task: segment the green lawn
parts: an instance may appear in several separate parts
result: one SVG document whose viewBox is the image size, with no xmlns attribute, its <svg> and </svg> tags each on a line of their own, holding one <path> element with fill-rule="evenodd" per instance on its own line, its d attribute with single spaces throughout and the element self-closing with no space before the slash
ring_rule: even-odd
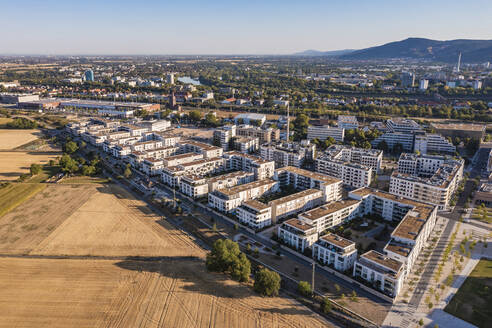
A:
<svg viewBox="0 0 492 328">
<path fill-rule="evenodd" d="M 480 260 L 480 261 L 453 298 L 450 303 L 446 306 L 445 311 L 455 316 L 473 324 L 479 327 L 490 327 L 490 322 L 492 322 L 492 260 Z"/>
<path fill-rule="evenodd" d="M 0 217 L 16 207 L 40 191 L 46 188 L 46 184 L 30 183 L 12 183 L 7 186 L 0 189 Z"/>
</svg>

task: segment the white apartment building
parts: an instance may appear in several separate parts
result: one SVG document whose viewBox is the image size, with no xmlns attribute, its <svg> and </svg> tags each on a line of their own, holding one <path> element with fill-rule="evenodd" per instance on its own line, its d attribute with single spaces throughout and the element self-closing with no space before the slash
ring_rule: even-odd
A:
<svg viewBox="0 0 492 328">
<path fill-rule="evenodd" d="M 398 196 L 407 198 L 426 203 L 437 205 L 440 211 L 444 211 L 449 209 L 452 197 L 463 177 L 463 170 L 464 164 L 463 160 L 450 159 L 440 156 L 432 156 L 403 153 L 400 157 L 398 165 L 398 171 L 393 172 L 390 181 L 390 193 Z"/>
<path fill-rule="evenodd" d="M 370 167 L 377 172 L 381 169 L 381 165 L 383 157 L 383 151 L 376 149 L 368 149 L 352 147 L 341 145 L 332 145 L 323 153 L 335 159 L 343 161 L 362 165 Z"/>
<path fill-rule="evenodd" d="M 231 125 L 233 126 L 226 126 L 218 128 L 214 131 L 213 136 L 213 140 L 215 145 L 220 145 L 220 147 L 222 147 L 224 151 L 227 151 L 232 150 L 231 143 L 232 139 L 236 136 L 236 125 Z"/>
<path fill-rule="evenodd" d="M 256 180 L 261 180 L 266 178 L 270 178 L 274 175 L 275 169 L 275 163 L 272 161 L 267 161 L 258 157 L 251 155 L 243 153 L 232 151 L 234 152 L 228 152 L 223 155 L 226 161 L 225 165 L 226 165 L 227 170 L 240 170 L 250 172 L 254 172 Z"/>
<path fill-rule="evenodd" d="M 320 205 L 322 204 L 324 199 L 322 191 L 318 189 L 308 189 L 271 201 L 267 204 L 271 207 L 271 218 L 273 223 L 275 223 L 280 219 L 302 212 Z"/>
<path fill-rule="evenodd" d="M 343 183 L 357 188 L 369 186 L 373 178 L 373 171 L 370 167 L 358 164 L 354 164 L 349 162 L 345 162 L 335 159 L 329 156 L 323 155 L 316 159 L 315 164 L 315 171 L 324 174 L 341 179 Z"/>
<path fill-rule="evenodd" d="M 256 200 L 249 200 L 242 203 L 236 210 L 236 215 L 240 222 L 256 230 L 258 230 L 271 225 L 271 206 L 263 203 Z"/>
<path fill-rule="evenodd" d="M 224 171 L 224 158 L 211 158 L 209 159 L 200 159 L 195 161 L 182 164 L 175 166 L 168 167 L 164 167 L 161 171 L 162 171 L 161 178 L 163 182 L 173 187 L 180 187 L 180 181 L 183 176 L 192 174 L 198 176 L 203 176 L 220 172 Z"/>
<path fill-rule="evenodd" d="M 456 147 L 444 137 L 438 134 L 423 134 L 421 135 L 415 135 L 414 148 L 414 152 L 418 151 L 422 154 L 433 153 L 447 153 L 454 154 L 456 151 Z"/>
<path fill-rule="evenodd" d="M 179 147 L 181 152 L 186 153 L 192 152 L 202 154 L 204 158 L 215 158 L 223 156 L 223 150 L 222 148 L 205 143 L 191 140 L 183 140 L 178 142 Z"/>
<path fill-rule="evenodd" d="M 325 126 L 309 126 L 308 128 L 307 139 L 310 140 L 317 139 L 321 140 L 325 140 L 330 137 L 334 138 L 336 142 L 343 142 L 344 138 L 344 133 L 345 129 L 344 128 Z"/>
<path fill-rule="evenodd" d="M 360 200 L 348 199 L 345 200 L 337 201 L 326 204 L 303 213 L 299 214 L 298 219 L 314 227 L 317 233 L 321 233 L 330 228 L 351 220 L 359 215 L 359 208 Z"/>
<path fill-rule="evenodd" d="M 288 166 L 275 171 L 274 179 L 279 181 L 280 187 L 290 185 L 299 190 L 310 189 L 319 189 L 323 191 L 324 199 L 325 202 L 340 200 L 342 196 L 342 188 L 343 180 L 318 173 L 317 173 L 294 167 Z"/>
<path fill-rule="evenodd" d="M 146 174 L 150 176 L 153 176 L 161 174 L 163 167 L 164 169 L 163 161 L 162 159 L 146 158 L 141 164 L 142 171 Z"/>
<path fill-rule="evenodd" d="M 281 142 L 265 144 L 260 147 L 261 158 L 268 161 L 274 161 L 276 168 L 279 168 L 287 166 L 301 167 L 306 160 L 313 160 L 315 156 L 316 146 L 305 140 L 300 143 L 294 142 Z"/>
<path fill-rule="evenodd" d="M 394 118 L 386 120 L 386 124 L 387 128 L 388 128 L 389 132 L 396 132 L 412 134 L 416 132 L 421 130 L 421 128 L 419 124 L 418 124 L 413 120 L 405 118 Z"/>
<path fill-rule="evenodd" d="M 372 250 L 362 255 L 356 260 L 353 269 L 353 276 L 357 279 L 365 282 L 369 284 L 375 289 L 382 292 L 394 299 L 402 288 L 405 277 L 405 273 L 403 267 L 403 263 L 390 258 L 378 252 Z"/>
<path fill-rule="evenodd" d="M 259 139 L 255 137 L 237 137 L 233 139 L 233 143 L 234 149 L 239 151 L 243 153 L 252 153 L 256 152 L 259 148 Z"/>
<path fill-rule="evenodd" d="M 338 120 L 337 125 L 339 128 L 348 129 L 358 129 L 359 125 L 356 117 L 355 116 L 343 115 L 338 115 Z"/>
<path fill-rule="evenodd" d="M 208 205 L 222 212 L 226 212 L 228 213 L 233 211 L 245 201 L 258 198 L 266 194 L 273 193 L 278 191 L 278 182 L 270 179 L 265 179 L 237 186 L 227 189 L 216 190 L 208 194 Z"/>
<path fill-rule="evenodd" d="M 136 123 L 139 125 L 145 128 L 149 131 L 164 131 L 170 128 L 172 123 L 168 120 L 151 120 L 149 121 L 143 121 Z"/>
<path fill-rule="evenodd" d="M 289 246 L 302 253 L 308 248 L 314 244 L 318 238 L 318 233 L 316 232 L 316 228 L 300 220 L 294 218 L 286 221 L 281 224 L 278 228 L 278 237 L 281 242 Z"/>
<path fill-rule="evenodd" d="M 348 270 L 352 270 L 357 257 L 357 251 L 355 243 L 347 239 L 331 233 L 327 233 L 319 238 L 312 246 L 312 257 L 323 265 L 331 267 L 339 271 L 344 272 Z"/>
<path fill-rule="evenodd" d="M 204 158 L 202 154 L 191 152 L 192 153 L 187 153 L 176 155 L 170 156 L 164 159 L 164 166 L 167 167 L 172 167 L 187 163 L 193 162 Z"/>
<path fill-rule="evenodd" d="M 207 178 L 193 174 L 183 176 L 180 181 L 180 191 L 186 195 L 193 198 L 197 198 L 206 196 L 210 192 L 215 190 L 234 187 L 234 186 L 252 182 L 254 181 L 254 175 L 252 172 L 238 171 L 228 173 L 210 178 Z"/>
<path fill-rule="evenodd" d="M 271 128 L 265 129 L 248 125 L 240 125 L 236 127 L 236 136 L 241 137 L 251 137 L 259 139 L 259 144 L 269 143 L 273 141 L 276 141 L 280 139 L 280 130 Z"/>
<path fill-rule="evenodd" d="M 397 145 L 401 145 L 403 151 L 413 151 L 414 143 L 414 135 L 410 133 L 396 132 L 387 132 L 373 140 L 371 143 L 372 147 L 379 147 L 380 143 L 384 141 L 387 145 L 390 151 L 394 149 Z"/>
</svg>

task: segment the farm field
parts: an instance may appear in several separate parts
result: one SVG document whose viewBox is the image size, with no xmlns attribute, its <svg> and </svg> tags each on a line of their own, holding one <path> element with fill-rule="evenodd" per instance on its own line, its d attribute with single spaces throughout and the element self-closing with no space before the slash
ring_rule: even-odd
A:
<svg viewBox="0 0 492 328">
<path fill-rule="evenodd" d="M 204 262 L 206 252 L 195 244 L 187 235 L 174 228 L 148 209 L 145 203 L 134 198 L 125 190 L 115 185 L 79 184 L 48 184 L 46 188 L 0 219 L 0 327 L 241 327 L 330 327 L 326 321 L 303 306 L 288 298 L 265 298 L 257 296 L 248 286 L 231 281 L 224 275 L 206 272 Z M 128 256 L 160 257 L 149 261 L 128 260 Z"/>
<path fill-rule="evenodd" d="M 134 198 L 122 188 L 111 184 L 107 185 L 92 185 L 94 192 L 89 199 L 72 214 L 32 251 L 33 254 L 46 254 L 114 256 L 194 256 L 203 255 L 202 251 L 180 231 L 175 229 L 146 207 L 145 203 Z M 79 185 L 83 187 L 89 187 L 91 185 Z"/>
<path fill-rule="evenodd" d="M 455 316 L 473 324 L 479 327 L 489 327 L 492 319 L 492 314 L 490 310 L 490 305 L 492 302 L 492 293 L 490 292 L 492 288 L 492 260 L 481 259 L 455 295 L 452 299 L 450 303 L 446 306 L 445 311 Z"/>
<path fill-rule="evenodd" d="M 9 151 L 0 151 L 0 181 L 11 181 L 15 180 L 22 174 L 28 173 L 30 167 L 32 163 L 44 164 L 48 163 L 50 159 L 56 160 L 56 158 L 60 156 L 60 152 L 31 152 Z"/>
<path fill-rule="evenodd" d="M 10 150 L 30 142 L 36 139 L 40 136 L 40 131 L 35 129 L 29 130 L 30 129 L 22 130 L 0 129 L 0 150 Z"/>
<path fill-rule="evenodd" d="M 89 186 L 77 185 L 35 184 L 26 183 L 12 185 L 0 190 L 0 204 L 2 204 L 2 199 L 7 196 L 2 197 L 2 193 L 9 191 L 8 188 L 14 188 L 7 194 L 10 198 L 15 197 L 21 204 L 6 214 L 0 217 L 0 253 L 9 254 L 27 254 L 52 232 L 74 212 L 78 208 L 88 200 L 90 196 L 96 192 L 95 188 Z M 32 192 L 38 192 L 25 202 L 23 197 L 19 199 L 24 193 L 28 194 Z"/>
<path fill-rule="evenodd" d="M 0 263 L 0 327 L 184 327 L 315 327 L 329 327 L 328 323 L 305 308 L 286 298 L 264 298 L 256 296 L 246 286 L 227 280 L 221 275 L 206 272 L 202 261 L 178 259 L 174 261 L 149 262 L 78 259 L 35 259 L 1 258 Z"/>
</svg>

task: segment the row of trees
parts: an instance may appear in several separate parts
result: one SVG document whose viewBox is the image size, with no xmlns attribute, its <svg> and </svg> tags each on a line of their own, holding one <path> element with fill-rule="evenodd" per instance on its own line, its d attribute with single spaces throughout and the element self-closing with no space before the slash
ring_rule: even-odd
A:
<svg viewBox="0 0 492 328">
<path fill-rule="evenodd" d="M 12 121 L 7 123 L 5 126 L 9 129 L 34 129 L 38 127 L 38 126 L 37 122 L 21 117 L 20 118 L 16 118 Z"/>
</svg>

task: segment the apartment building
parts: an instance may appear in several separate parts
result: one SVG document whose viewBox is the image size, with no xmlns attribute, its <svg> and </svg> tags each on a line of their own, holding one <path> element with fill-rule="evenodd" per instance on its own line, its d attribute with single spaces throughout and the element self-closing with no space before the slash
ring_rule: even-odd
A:
<svg viewBox="0 0 492 328">
<path fill-rule="evenodd" d="M 236 138 L 232 139 L 233 147 L 236 150 L 243 153 L 252 153 L 256 152 L 259 148 L 259 139 L 256 137 L 234 137 Z"/>
<path fill-rule="evenodd" d="M 463 177 L 463 173 L 464 161 L 437 156 L 421 155 L 407 153 L 403 153 L 400 157 L 398 164 L 398 170 L 393 173 L 390 180 L 390 193 L 399 196 L 423 202 L 437 205 L 440 211 L 449 210 L 452 197 Z"/>
<path fill-rule="evenodd" d="M 204 158 L 203 154 L 191 152 L 187 153 L 170 156 L 164 159 L 164 166 L 167 167 L 172 167 L 187 163 L 193 162 Z"/>
<path fill-rule="evenodd" d="M 339 128 L 348 129 L 358 129 L 359 125 L 356 117 L 355 116 L 343 115 L 338 115 L 338 118 L 337 125 Z"/>
<path fill-rule="evenodd" d="M 324 199 L 325 202 L 340 200 L 342 196 L 342 180 L 340 179 L 321 174 L 290 166 L 275 170 L 274 179 L 278 181 L 281 187 L 289 185 L 299 190 L 310 189 L 319 189 L 323 191 Z"/>
<path fill-rule="evenodd" d="M 164 131 L 170 128 L 172 123 L 168 120 L 149 120 L 147 121 L 141 121 L 137 123 L 138 125 L 143 127 L 147 129 L 149 131 Z"/>
<path fill-rule="evenodd" d="M 271 213 L 272 207 L 268 205 L 253 199 L 243 202 L 236 210 L 236 215 L 238 219 L 241 223 L 246 225 L 256 230 L 258 230 L 271 225 Z"/>
<path fill-rule="evenodd" d="M 234 151 L 228 152 L 223 155 L 226 161 L 225 165 L 226 165 L 227 170 L 240 170 L 250 172 L 254 172 L 256 180 L 261 180 L 266 178 L 270 178 L 274 175 L 275 169 L 275 163 L 272 161 L 267 161 L 261 158 L 251 155 Z"/>
<path fill-rule="evenodd" d="M 444 137 L 438 134 L 416 134 L 414 142 L 414 152 L 418 151 L 422 154 L 433 153 L 445 153 L 452 154 L 456 153 L 456 147 Z"/>
<path fill-rule="evenodd" d="M 271 128 L 265 129 L 248 125 L 239 125 L 236 129 L 236 136 L 241 137 L 251 137 L 259 139 L 259 144 L 270 143 L 270 142 L 280 140 L 280 130 Z"/>
<path fill-rule="evenodd" d="M 175 186 L 179 187 L 180 183 L 181 177 L 192 174 L 198 176 L 205 176 L 210 174 L 214 174 L 225 171 L 224 158 L 217 157 L 219 158 L 213 158 L 201 159 L 191 162 L 181 164 L 177 166 L 164 168 L 162 170 L 162 178 L 163 182 L 167 183 L 174 187 Z"/>
<path fill-rule="evenodd" d="M 213 141 L 214 145 L 217 145 L 223 148 L 224 151 L 227 151 L 232 150 L 232 144 L 231 146 L 232 140 L 235 136 L 236 138 L 236 125 L 231 125 L 233 126 L 225 126 L 215 129 L 213 135 Z"/>
<path fill-rule="evenodd" d="M 330 228 L 351 220 L 359 215 L 359 207 L 360 201 L 353 199 L 347 199 L 334 202 L 328 203 L 298 215 L 298 219 L 314 227 L 319 234 Z"/>
<path fill-rule="evenodd" d="M 365 282 L 371 285 L 375 289 L 382 292 L 394 299 L 402 288 L 405 277 L 405 273 L 403 267 L 403 263 L 388 257 L 378 252 L 372 250 L 361 255 L 359 259 L 356 260 L 353 269 L 353 276 L 357 279 Z"/>
<path fill-rule="evenodd" d="M 362 148 L 352 147 L 341 145 L 332 145 L 323 153 L 334 159 L 370 167 L 377 172 L 381 169 L 381 165 L 383 157 L 383 151 L 376 149 L 366 149 Z"/>
<path fill-rule="evenodd" d="M 388 147 L 389 150 L 391 151 L 398 147 L 401 147 L 401 150 L 409 152 L 413 151 L 414 143 L 414 135 L 409 133 L 397 132 L 388 132 L 374 139 L 371 143 L 372 147 L 376 148 L 381 146 L 379 145 L 384 141 Z"/>
<path fill-rule="evenodd" d="M 234 187 L 234 186 L 252 182 L 254 181 L 254 175 L 252 172 L 238 171 L 228 173 L 213 177 L 207 178 L 193 174 L 183 176 L 180 181 L 180 191 L 186 195 L 193 198 L 197 198 L 206 196 L 210 192 L 215 190 Z"/>
<path fill-rule="evenodd" d="M 316 231 L 315 227 L 308 224 L 303 221 L 293 218 L 282 223 L 278 228 L 277 235 L 279 240 L 283 243 L 289 246 L 302 253 L 308 248 L 314 244 L 318 238 L 318 234 Z"/>
<path fill-rule="evenodd" d="M 258 198 L 266 194 L 274 193 L 278 191 L 278 182 L 270 179 L 265 179 L 261 180 L 255 181 L 246 184 L 240 185 L 227 189 L 216 190 L 208 194 L 208 206 L 223 212 L 231 212 L 241 205 L 245 201 Z"/>
<path fill-rule="evenodd" d="M 343 183 L 357 188 L 369 186 L 373 178 L 373 169 L 370 167 L 358 164 L 347 162 L 334 158 L 327 154 L 323 154 L 316 159 L 315 164 L 315 171 L 324 174 L 341 179 Z"/>
<path fill-rule="evenodd" d="M 195 152 L 193 153 L 203 154 L 203 158 L 215 158 L 223 156 L 223 150 L 222 148 L 205 143 L 191 140 L 182 140 L 177 143 L 179 147 L 181 152 L 186 153 Z"/>
<path fill-rule="evenodd" d="M 339 271 L 344 272 L 348 270 L 352 270 L 357 257 L 357 251 L 355 243 L 347 239 L 331 233 L 327 233 L 319 238 L 312 246 L 312 257 L 317 261 L 323 265 L 331 267 Z"/>
<path fill-rule="evenodd" d="M 263 144 L 260 148 L 261 158 L 268 161 L 274 161 L 277 169 L 286 166 L 301 167 L 306 160 L 313 160 L 315 156 L 316 146 L 305 140 L 300 143 L 294 142 L 287 142 L 283 141 L 274 143 Z"/>
<path fill-rule="evenodd" d="M 267 204 L 271 207 L 271 219 L 274 224 L 281 219 L 307 210 L 313 208 L 322 204 L 324 200 L 323 192 L 318 189 L 308 189 L 271 201 Z"/>
<path fill-rule="evenodd" d="M 331 137 L 337 142 L 343 142 L 344 138 L 344 133 L 345 129 L 338 127 L 333 127 L 327 125 L 323 126 L 309 126 L 308 128 L 307 139 L 310 140 L 318 139 L 321 140 L 325 140 Z"/>
<path fill-rule="evenodd" d="M 386 125 L 388 129 L 389 132 L 395 132 L 412 134 L 422 129 L 418 123 L 417 123 L 413 120 L 405 118 L 391 118 L 386 121 Z"/>
<path fill-rule="evenodd" d="M 155 176 L 161 174 L 163 167 L 164 169 L 163 160 L 161 159 L 149 158 L 145 158 L 141 163 L 141 167 L 143 172 L 148 175 L 151 176 Z"/>
<path fill-rule="evenodd" d="M 435 226 L 437 218 L 437 210 L 435 206 L 422 205 L 418 205 L 408 212 L 391 234 L 391 239 L 384 248 L 384 253 L 389 257 L 403 263 L 406 274 L 409 274 L 420 253 L 424 247 L 426 242 Z"/>
</svg>

